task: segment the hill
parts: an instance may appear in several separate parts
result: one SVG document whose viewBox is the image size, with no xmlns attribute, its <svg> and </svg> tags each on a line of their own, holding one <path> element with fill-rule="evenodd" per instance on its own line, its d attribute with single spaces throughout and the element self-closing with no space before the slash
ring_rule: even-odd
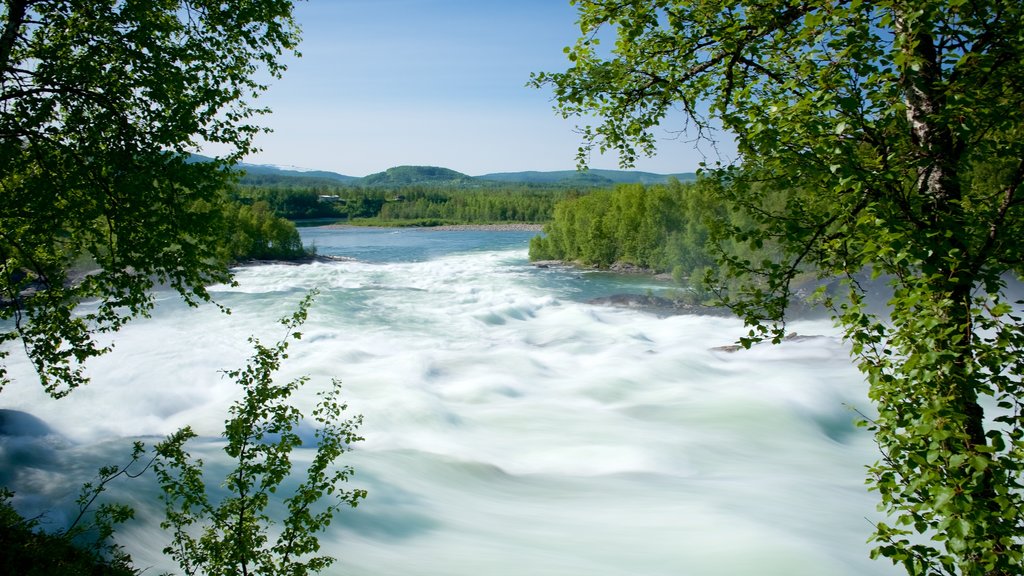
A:
<svg viewBox="0 0 1024 576">
<path fill-rule="evenodd" d="M 593 185 L 600 186 L 622 183 L 660 184 L 666 182 L 673 177 L 681 181 L 696 180 L 696 175 L 692 173 L 660 174 L 638 171 L 591 169 L 584 171 L 569 170 L 561 171 L 549 171 L 545 172 L 535 171 L 494 173 L 477 176 L 478 179 L 511 183 L 549 184 L 562 185 Z"/>
<path fill-rule="evenodd" d="M 365 187 L 382 187 L 395 188 L 418 185 L 442 185 L 458 187 L 472 187 L 475 179 L 465 174 L 447 168 L 427 166 L 398 166 L 379 173 L 372 174 L 356 180 L 352 184 Z"/>
<path fill-rule="evenodd" d="M 283 186 L 334 186 L 350 184 L 359 178 L 328 171 L 316 170 L 308 170 L 299 168 L 247 163 L 238 163 L 235 168 L 242 173 L 240 183 L 249 185 L 266 186 L 276 185 Z M 210 162 L 213 158 L 198 154 L 190 154 L 186 162 Z"/>
<path fill-rule="evenodd" d="M 256 183 L 251 180 L 275 180 L 285 182 L 299 180 L 310 182 L 323 182 L 335 185 L 342 184 L 351 184 L 360 178 L 340 174 L 335 172 L 318 170 L 308 170 L 286 167 L 240 163 L 237 167 L 245 172 L 241 183 Z"/>
<path fill-rule="evenodd" d="M 329 171 L 260 164 L 240 163 L 237 168 L 244 173 L 240 183 L 258 186 L 332 187 L 341 186 L 352 186 L 374 188 L 399 188 L 411 186 L 442 186 L 452 188 L 476 189 L 507 185 L 577 188 L 604 188 L 619 184 L 639 183 L 647 185 L 665 183 L 672 178 L 682 181 L 691 181 L 697 179 L 695 173 L 660 174 L 640 171 L 593 169 L 582 171 L 571 170 L 553 171 L 529 171 L 490 173 L 474 177 L 448 168 L 431 166 L 399 166 L 360 178 Z M 200 155 L 192 155 L 189 161 L 202 162 L 211 159 Z"/>
</svg>

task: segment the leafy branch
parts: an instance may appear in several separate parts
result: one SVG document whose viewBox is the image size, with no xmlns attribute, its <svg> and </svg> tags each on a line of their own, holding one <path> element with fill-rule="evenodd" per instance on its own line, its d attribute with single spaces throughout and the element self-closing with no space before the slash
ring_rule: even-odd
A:
<svg viewBox="0 0 1024 576">
<path fill-rule="evenodd" d="M 295 314 L 282 320 L 287 335 L 269 347 L 250 337 L 255 351 L 244 367 L 225 373 L 243 388 L 243 397 L 232 406 L 224 428 L 225 452 L 236 464 L 223 483 L 230 494 L 217 502 L 207 491 L 202 460 L 192 458 L 184 446 L 197 435 L 189 428 L 181 429 L 157 445 L 154 467 L 161 487 L 166 519 L 161 526 L 172 531 L 172 544 L 164 549 L 188 575 L 199 573 L 214 576 L 261 574 L 296 576 L 319 572 L 334 562 L 332 557 L 315 555 L 320 549 L 318 535 L 330 525 L 336 512 L 346 506 L 355 507 L 367 494 L 365 490 L 339 488 L 355 473 L 350 466 L 335 467 L 335 462 L 362 438 L 355 433 L 363 418 L 342 418 L 347 405 L 340 400 L 340 381 L 333 380 L 330 388 L 318 394 L 319 401 L 311 416 L 319 427 L 315 433 L 316 452 L 305 473 L 305 478 L 283 502 L 287 510 L 280 532 L 272 544 L 269 532 L 274 523 L 267 511 L 273 497 L 293 472 L 292 452 L 303 445 L 297 430 L 304 415 L 287 401 L 308 379 L 304 377 L 279 385 L 272 380 L 292 340 L 302 338 L 298 328 L 305 322 L 315 292 L 304 298 Z"/>
</svg>

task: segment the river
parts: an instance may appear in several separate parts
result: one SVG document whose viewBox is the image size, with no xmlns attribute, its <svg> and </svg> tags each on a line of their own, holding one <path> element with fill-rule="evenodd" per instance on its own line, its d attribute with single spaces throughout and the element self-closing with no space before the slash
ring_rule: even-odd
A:
<svg viewBox="0 0 1024 576">
<path fill-rule="evenodd" d="M 586 300 L 619 292 L 654 293 L 666 286 L 645 278 L 529 266 L 525 251 L 531 233 L 511 232 L 308 228 L 301 234 L 323 254 L 351 257 L 349 261 L 240 268 L 237 287 L 215 286 L 211 292 L 232 314 L 207 305 L 192 310 L 165 292 L 151 318 L 135 321 L 114 336 L 115 351 L 88 366 L 94 382 L 59 402 L 45 397 L 25 360 L 15 355 L 9 365 L 14 382 L 0 394 L 0 408 L 30 413 L 50 426 L 52 434 L 0 436 L 0 481 L 17 490 L 17 508 L 30 514 L 48 510 L 51 527 L 65 520 L 77 488 L 99 465 L 124 459 L 134 438 L 150 442 L 187 424 L 204 436 L 194 447 L 215 474 L 223 460 L 215 440 L 238 389 L 221 372 L 242 365 L 250 350 L 245 340 L 251 333 L 270 343 L 282 335 L 274 320 L 290 313 L 308 289 L 322 291 L 280 377 L 311 376 L 297 401 L 305 410 L 333 376 L 342 380 L 350 413 L 364 415 L 363 441 L 343 459 L 357 470 L 351 485 L 369 490 L 369 497 L 356 509 L 342 511 L 322 540 L 325 552 L 339 559 L 326 574 L 485 576 L 518 575 L 859 576 L 897 573 L 887 562 L 868 560 L 870 521 L 877 518 L 875 498 L 864 486 L 865 466 L 879 457 L 868 432 L 854 426 L 855 410 L 870 414 L 865 385 L 829 321 L 794 322 L 790 329 L 820 338 L 732 353 L 713 350 L 745 333 L 740 321 L 712 316 L 658 316 L 641 311 L 589 305 Z M 167 544 L 151 475 L 112 486 L 113 495 L 136 506 L 140 517 L 120 528 L 118 541 L 152 574 L 175 568 L 159 551 Z"/>
</svg>

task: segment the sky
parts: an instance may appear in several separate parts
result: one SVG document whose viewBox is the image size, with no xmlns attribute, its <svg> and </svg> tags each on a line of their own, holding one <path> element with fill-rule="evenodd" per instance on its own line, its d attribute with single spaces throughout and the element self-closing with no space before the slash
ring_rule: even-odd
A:
<svg viewBox="0 0 1024 576">
<path fill-rule="evenodd" d="M 302 58 L 287 58 L 288 69 L 258 101 L 274 111 L 261 120 L 274 133 L 260 136 L 255 143 L 262 151 L 246 158 L 246 162 L 332 171 L 351 176 L 363 176 L 400 165 L 443 166 L 471 175 L 532 170 L 572 170 L 581 139 L 574 130 L 580 119 L 563 120 L 553 109 L 551 91 L 526 87 L 531 72 L 565 70 L 569 64 L 562 49 L 574 42 L 579 33 L 575 8 L 566 0 L 311 0 L 296 2 L 295 16 L 303 31 Z M 656 158 L 639 158 L 635 169 L 659 173 L 693 172 L 705 157 L 687 139 L 672 135 L 683 127 L 681 115 L 665 128 Z M 590 168 L 618 168 L 617 156 L 593 156 Z"/>
</svg>

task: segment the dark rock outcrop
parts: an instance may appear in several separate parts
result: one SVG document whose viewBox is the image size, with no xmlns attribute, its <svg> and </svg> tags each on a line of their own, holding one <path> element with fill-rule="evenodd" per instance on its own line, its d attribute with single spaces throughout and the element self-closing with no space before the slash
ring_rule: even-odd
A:
<svg viewBox="0 0 1024 576">
<path fill-rule="evenodd" d="M 782 342 L 800 342 L 825 338 L 825 336 L 819 335 L 802 335 L 792 332 L 783 337 Z M 729 353 L 733 353 L 743 349 L 743 347 L 739 344 L 731 344 L 711 348 L 710 350 Z"/>
<path fill-rule="evenodd" d="M 695 304 L 691 304 L 656 296 L 640 294 L 616 294 L 609 296 L 596 298 L 586 302 L 591 305 L 610 306 L 637 309 L 663 316 L 680 315 L 700 315 L 731 316 L 729 309 Z"/>
</svg>

